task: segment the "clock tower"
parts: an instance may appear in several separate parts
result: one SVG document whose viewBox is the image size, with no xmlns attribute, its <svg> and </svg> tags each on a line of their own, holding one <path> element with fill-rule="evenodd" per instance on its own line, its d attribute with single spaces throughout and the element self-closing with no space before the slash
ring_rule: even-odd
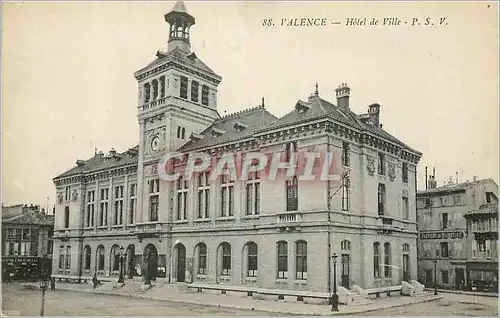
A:
<svg viewBox="0 0 500 318">
<path fill-rule="evenodd" d="M 218 118 L 217 107 L 217 91 L 221 78 L 197 57 L 195 53 L 191 51 L 191 39 L 190 34 L 191 28 L 195 23 L 195 18 L 189 14 L 183 2 L 177 2 L 171 12 L 167 13 L 164 17 L 169 26 L 169 35 L 166 51 L 158 50 L 156 54 L 156 59 L 138 71 L 134 75 L 138 83 L 138 119 L 140 131 L 138 174 L 138 185 L 139 197 L 136 222 L 169 222 L 170 216 L 171 204 L 167 198 L 168 184 L 162 181 L 157 185 L 158 174 L 156 167 L 161 157 L 167 153 L 172 152 L 189 140 L 191 134 L 201 132 Z M 150 195 L 155 195 L 159 193 L 159 206 L 158 211 L 151 211 L 151 203 L 147 202 Z"/>
</svg>

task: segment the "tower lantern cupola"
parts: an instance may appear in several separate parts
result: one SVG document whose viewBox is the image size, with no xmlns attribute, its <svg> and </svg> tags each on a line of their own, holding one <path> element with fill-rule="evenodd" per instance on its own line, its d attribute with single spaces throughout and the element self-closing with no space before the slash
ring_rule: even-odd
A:
<svg viewBox="0 0 500 318">
<path fill-rule="evenodd" d="M 189 31 L 191 26 L 195 24 L 195 18 L 189 14 L 185 5 L 182 1 L 178 1 L 174 6 L 171 12 L 167 13 L 164 20 L 170 24 L 170 28 L 168 46 L 168 52 L 178 47 L 180 49 L 190 54 L 190 42 Z"/>
</svg>

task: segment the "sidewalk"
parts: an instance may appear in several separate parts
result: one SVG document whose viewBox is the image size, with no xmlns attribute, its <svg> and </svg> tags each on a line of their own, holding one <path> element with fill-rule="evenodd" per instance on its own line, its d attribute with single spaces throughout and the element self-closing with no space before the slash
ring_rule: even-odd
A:
<svg viewBox="0 0 500 318">
<path fill-rule="evenodd" d="M 146 291 L 141 291 L 141 283 L 131 282 L 120 288 L 113 288 L 112 284 L 105 284 L 95 289 L 89 284 L 78 284 L 56 283 L 56 290 L 64 290 L 130 297 L 195 305 L 202 306 L 208 306 L 228 308 L 243 310 L 250 310 L 290 315 L 314 316 L 358 314 L 371 311 L 427 302 L 443 298 L 442 294 L 435 296 L 431 294 L 415 297 L 411 297 L 399 296 L 376 300 L 369 304 L 356 306 L 352 305 L 349 306 L 339 305 L 339 312 L 332 312 L 330 305 L 319 305 L 297 302 L 293 299 L 277 300 L 259 300 L 249 297 L 231 294 L 229 293 L 225 295 L 207 292 L 200 293 L 196 292 L 186 291 L 184 287 L 174 284 L 157 285 Z M 28 288 L 38 288 L 37 283 L 31 284 L 22 284 Z"/>
<path fill-rule="evenodd" d="M 438 289 L 436 290 L 440 293 L 449 293 L 456 294 L 469 295 L 487 297 L 491 297 L 498 298 L 498 293 L 484 292 L 468 291 L 458 290 Z M 432 292 L 435 290 L 432 288 L 425 288 L 425 291 Z"/>
</svg>

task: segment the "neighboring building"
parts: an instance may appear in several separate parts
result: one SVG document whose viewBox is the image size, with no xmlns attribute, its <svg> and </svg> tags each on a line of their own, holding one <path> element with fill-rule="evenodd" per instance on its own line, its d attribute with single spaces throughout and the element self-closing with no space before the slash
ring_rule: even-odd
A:
<svg viewBox="0 0 500 318">
<path fill-rule="evenodd" d="M 469 282 L 467 275 L 467 261 L 471 246 L 467 243 L 471 236 L 471 232 L 467 228 L 466 216 L 469 211 L 476 209 L 487 202 L 487 198 L 492 192 L 496 196 L 498 188 L 493 179 L 475 180 L 471 182 L 455 183 L 450 180 L 447 184 L 437 187 L 434 173 L 429 177 L 427 189 L 417 193 L 417 208 L 419 237 L 418 250 L 418 273 L 419 281 L 429 287 L 433 287 L 435 274 L 437 279 L 436 285 L 440 288 L 457 289 L 467 289 Z M 436 268 L 438 272 L 434 273 L 434 260 L 437 261 Z"/>
<path fill-rule="evenodd" d="M 21 204 L 12 206 L 2 207 L 2 277 L 5 279 L 11 278 L 18 279 L 34 279 L 40 277 L 42 265 L 50 271 L 53 248 L 52 242 L 54 225 L 54 216 L 45 214 L 45 211 L 38 206 Z"/>
<path fill-rule="evenodd" d="M 379 104 L 370 105 L 367 114 L 358 115 L 351 111 L 349 103 L 350 89 L 344 83 L 336 90 L 337 106 L 319 96 L 318 88 L 306 101 L 298 100 L 287 115 L 277 118 L 266 110 L 264 104 L 222 117 L 217 113 L 217 88 L 222 79 L 190 51 L 189 32 L 195 21 L 180 1 L 165 18 L 171 25 L 167 52 L 158 52 L 156 60 L 135 73 L 139 89 L 138 99 L 139 145 L 119 154 L 113 150 L 106 155 L 101 152 L 86 160 L 78 160 L 76 167 L 54 178 L 57 193 L 55 251 L 54 273 L 118 276 L 120 246 L 126 251 L 126 274 L 130 277 L 141 273 L 146 284 L 157 278 L 172 282 L 204 281 L 214 283 L 322 291 L 329 291 L 331 286 L 332 253 L 338 254 L 338 283 L 348 288 L 355 284 L 366 287 L 400 284 L 402 280 L 415 279 L 417 274 L 416 183 L 416 165 L 422 155 L 382 129 Z M 221 178 L 212 182 L 202 174 L 175 182 L 160 181 L 156 167 L 162 155 L 175 150 L 185 153 L 203 151 L 216 156 L 228 151 L 237 152 L 260 151 L 266 153 L 299 151 L 334 152 L 341 160 L 336 168 L 351 172 L 341 181 L 302 181 L 295 177 L 288 180 L 281 173 L 275 182 L 254 175 L 248 180 Z M 174 170 L 183 171 L 186 160 L 174 162 Z"/>
<path fill-rule="evenodd" d="M 468 234 L 467 241 L 467 260 L 466 269 L 468 285 L 469 289 L 474 290 L 491 291 L 498 292 L 498 213 L 498 200 L 496 192 L 485 192 L 486 199 L 486 203 L 478 204 L 470 211 L 465 214 L 467 221 L 467 230 Z"/>
</svg>

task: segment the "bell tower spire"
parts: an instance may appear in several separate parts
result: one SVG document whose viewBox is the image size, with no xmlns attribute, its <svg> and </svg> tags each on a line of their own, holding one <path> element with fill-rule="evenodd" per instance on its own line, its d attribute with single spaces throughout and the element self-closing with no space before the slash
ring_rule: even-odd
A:
<svg viewBox="0 0 500 318">
<path fill-rule="evenodd" d="M 165 21 L 169 23 L 170 27 L 168 45 L 168 51 L 172 51 L 173 49 L 178 48 L 182 50 L 187 53 L 190 53 L 191 49 L 190 42 L 190 37 L 189 33 L 191 26 L 195 24 L 195 18 L 189 14 L 185 5 L 182 1 L 178 1 L 174 6 L 171 12 L 165 14 Z"/>
</svg>

